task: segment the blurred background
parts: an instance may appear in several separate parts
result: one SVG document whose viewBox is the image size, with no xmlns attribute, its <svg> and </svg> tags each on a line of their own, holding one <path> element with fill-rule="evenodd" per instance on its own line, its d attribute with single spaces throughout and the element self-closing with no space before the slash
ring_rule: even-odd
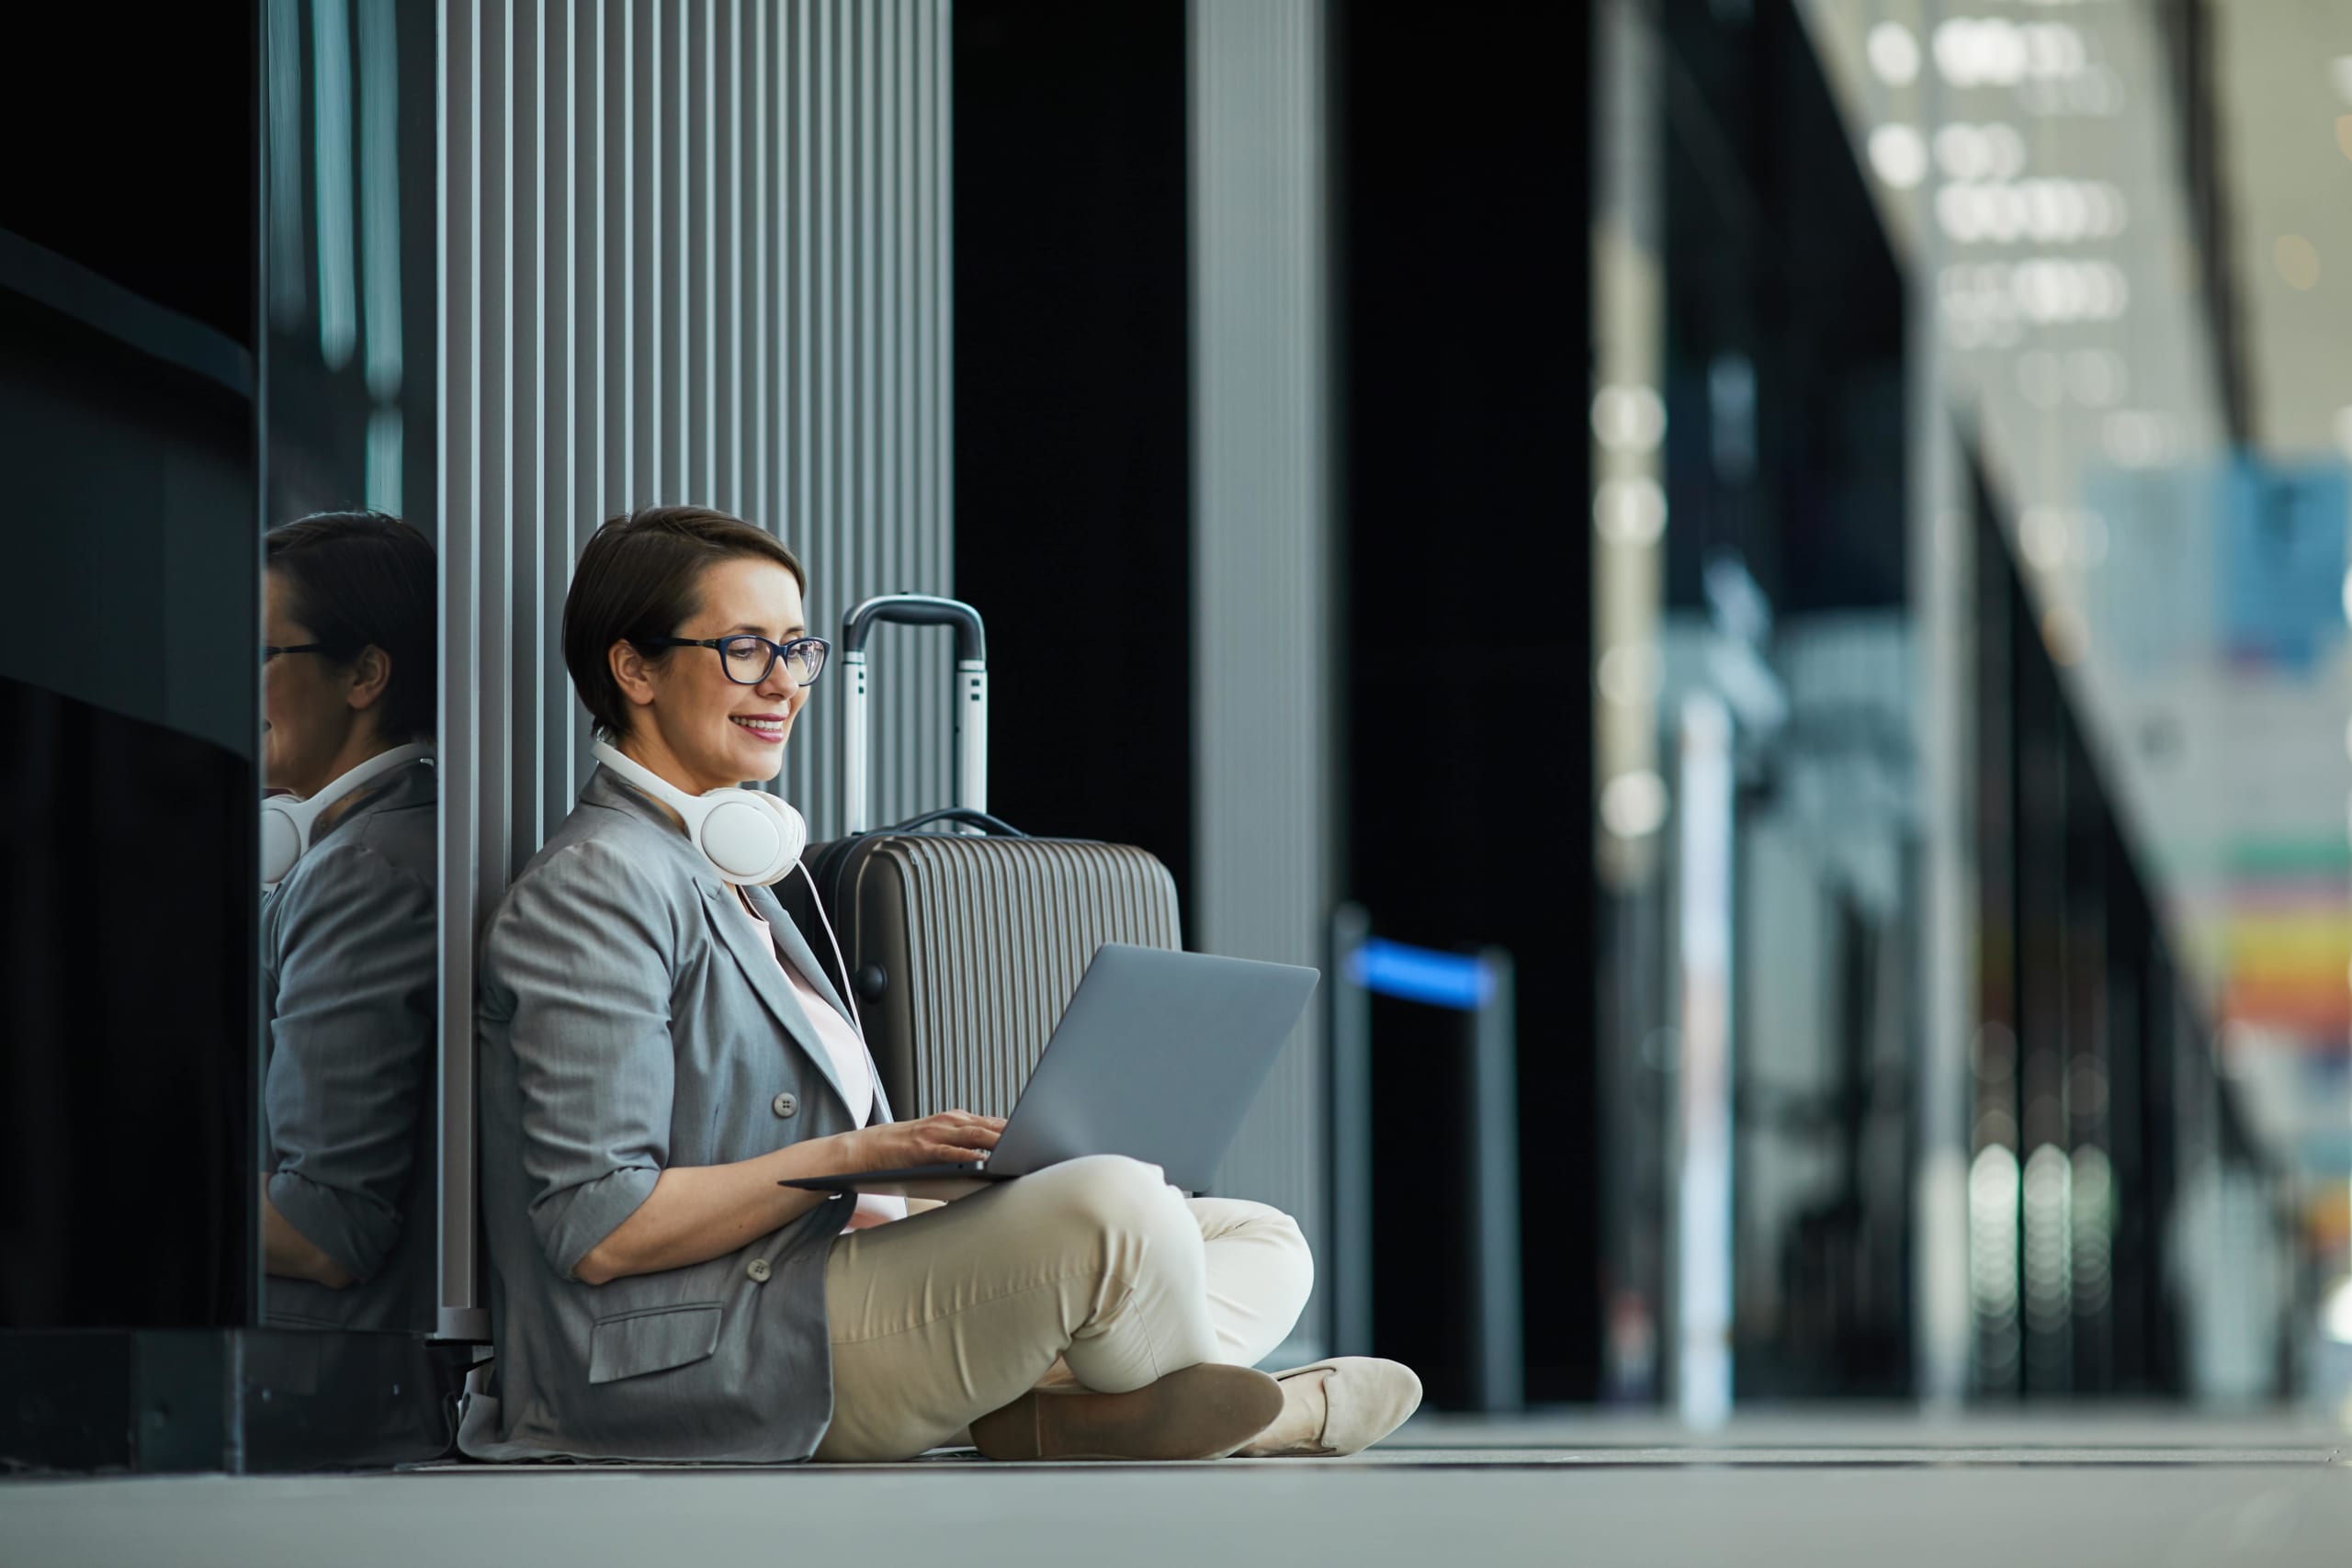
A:
<svg viewBox="0 0 2352 1568">
<path fill-rule="evenodd" d="M 708 502 L 772 528 L 808 559 L 820 624 L 874 592 L 953 592 L 989 620 L 994 812 L 1033 831 L 1141 843 L 1176 874 L 1190 946 L 1322 965 L 1327 1002 L 1285 1050 L 1221 1183 L 1298 1214 L 1323 1269 L 1288 1357 L 1375 1351 L 1419 1366 L 1440 1410 L 1622 1406 L 1700 1425 L 1794 1404 L 1968 1409 L 2115 1400 L 2352 1412 L 2352 16 L 2337 0 L 1122 0 L 266 1 L 139 28 L 80 22 L 153 155 L 59 132 L 87 109 L 63 73 L 0 106 L 26 158 L 0 196 L 0 441 L 30 513 L 0 591 L 0 685 L 28 741 L 7 862 L 19 889 L 81 885 L 44 812 L 142 747 L 221 801 L 254 795 L 251 656 L 262 531 L 307 510 L 368 504 L 414 522 L 442 560 L 439 1324 L 424 1340 L 463 1361 L 485 1336 L 471 1167 L 470 961 L 475 927 L 577 794 L 587 741 L 555 644 L 570 564 L 603 517 L 647 502 Z M 14 982 L 75 961 L 48 895 L 8 904 L 10 1141 L 31 1171 L 93 1167 L 127 1134 L 183 1169 L 170 1269 L 144 1267 L 74 1207 L 103 1186 L 12 1183 L 0 1334 L 260 1325 L 249 1186 L 252 1050 L 250 840 L 240 825 L 116 868 L 219 947 L 191 961 L 226 987 L 168 1054 L 142 1016 Z M 894 629 L 875 648 L 884 820 L 944 802 L 945 644 Z M 781 782 L 824 839 L 840 830 L 839 741 L 820 696 Z"/>
<path fill-rule="evenodd" d="M 957 584 L 1010 625 L 1002 643 L 1007 810 L 1151 844 L 1185 871 L 1195 942 L 1235 943 L 1220 890 L 1315 876 L 1339 998 L 1326 1042 L 1330 1183 L 1283 1196 L 1322 1219 L 1329 1334 L 1423 1367 L 1439 1404 L 1483 1410 L 1566 1401 L 1661 1407 L 1694 1423 L 1787 1402 L 2310 1401 L 2335 1408 L 2352 1390 L 2346 1203 L 2352 1170 L 2346 622 L 2352 232 L 2352 17 L 2327 4 L 2138 0 L 1983 4 L 1603 0 L 1589 6 L 1333 5 L 1299 10 L 1295 56 L 1192 8 L 1190 149 L 1144 107 L 1174 92 L 1174 31 L 1013 5 L 958 7 L 957 287 L 958 398 Z M 1227 779 L 1221 746 L 1278 751 L 1317 783 L 1292 830 L 1321 829 L 1326 865 L 1280 869 L 1225 813 L 1281 817 L 1285 796 Z M 1090 762 L 1060 754 L 1070 717 L 1017 696 L 1065 646 L 1088 664 Z M 1173 188 L 1190 183 L 1190 383 L 1153 333 L 1177 323 Z M 1068 169 L 998 155 L 996 113 L 1053 118 Z M 1304 588 L 1227 536 L 1288 532 L 1311 562 Z M 1506 958 L 1509 1051 L 1480 1046 L 1481 1001 Z M 1189 799 L 1133 790 L 1136 761 L 1174 773 L 1190 746 Z M 1196 706 L 1185 728 L 1170 648 L 1189 613 Z M 1383 1238 L 1434 1230 L 1460 1238 L 1454 1269 Z M 1191 511 L 1190 585 L 1152 509 Z M 1286 654 L 1249 615 L 1323 624 Z M 1190 388 L 1190 491 L 1165 410 Z M 1063 517 L 1052 573 L 1022 545 Z M 1284 392 L 1283 333 L 1318 395 Z M 1091 583 L 1117 614 L 1061 606 Z M 1080 309 L 1085 333 L 1032 331 Z"/>
</svg>

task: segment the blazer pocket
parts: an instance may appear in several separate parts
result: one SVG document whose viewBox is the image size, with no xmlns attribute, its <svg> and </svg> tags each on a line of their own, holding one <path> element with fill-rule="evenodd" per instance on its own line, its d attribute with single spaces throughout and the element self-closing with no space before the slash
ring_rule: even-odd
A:
<svg viewBox="0 0 2352 1568">
<path fill-rule="evenodd" d="M 712 1357 L 718 1345 L 722 1310 L 720 1303 L 708 1302 L 645 1309 L 598 1319 L 593 1325 L 589 1374 L 590 1384 L 599 1384 L 684 1366 Z"/>
</svg>

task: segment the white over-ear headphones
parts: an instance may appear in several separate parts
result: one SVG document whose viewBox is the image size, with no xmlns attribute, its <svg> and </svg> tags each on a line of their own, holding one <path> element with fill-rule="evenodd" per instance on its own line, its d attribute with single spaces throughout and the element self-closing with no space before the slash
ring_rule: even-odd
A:
<svg viewBox="0 0 2352 1568">
<path fill-rule="evenodd" d="M 594 746 L 594 754 L 623 780 L 681 813 L 688 836 L 724 881 L 731 884 L 766 886 L 782 881 L 798 862 L 808 841 L 808 828 L 797 809 L 777 796 L 761 791 L 726 786 L 697 795 L 689 795 L 600 739 Z"/>
<path fill-rule="evenodd" d="M 365 785 L 412 761 L 433 760 L 433 747 L 424 743 L 410 743 L 377 755 L 345 773 L 310 798 L 279 795 L 264 798 L 261 808 L 261 870 L 264 891 L 273 890 L 292 870 L 310 845 L 311 833 L 321 814 Z"/>
</svg>

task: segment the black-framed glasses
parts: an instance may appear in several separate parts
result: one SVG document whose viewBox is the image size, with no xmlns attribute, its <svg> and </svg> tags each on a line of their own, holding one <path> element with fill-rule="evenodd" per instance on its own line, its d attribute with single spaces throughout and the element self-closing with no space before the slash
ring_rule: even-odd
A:
<svg viewBox="0 0 2352 1568">
<path fill-rule="evenodd" d="M 706 647 L 720 651 L 724 674 L 736 684 L 755 685 L 765 680 L 779 660 L 795 684 L 805 687 L 815 682 L 824 666 L 831 646 L 825 639 L 808 636 L 780 644 L 754 634 L 737 634 L 718 638 L 695 639 L 669 637 L 632 639 L 644 649 Z"/>
<path fill-rule="evenodd" d="M 265 662 L 282 654 L 311 653 L 327 654 L 332 651 L 328 644 L 314 642 L 310 644 L 284 646 L 265 645 L 263 649 Z"/>
</svg>

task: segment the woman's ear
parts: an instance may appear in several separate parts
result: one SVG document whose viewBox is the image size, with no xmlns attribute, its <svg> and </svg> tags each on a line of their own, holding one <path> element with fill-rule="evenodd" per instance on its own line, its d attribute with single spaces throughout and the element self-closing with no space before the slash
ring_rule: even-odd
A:
<svg viewBox="0 0 2352 1568">
<path fill-rule="evenodd" d="M 385 650 L 371 643 L 352 660 L 349 671 L 351 684 L 346 694 L 347 705 L 356 711 L 365 712 L 379 703 L 388 688 L 391 671 L 391 661 Z"/>
<path fill-rule="evenodd" d="M 615 682 L 625 700 L 633 705 L 647 706 L 655 699 L 650 669 L 641 652 L 630 642 L 623 639 L 615 641 L 607 650 L 608 666 Z"/>
</svg>

